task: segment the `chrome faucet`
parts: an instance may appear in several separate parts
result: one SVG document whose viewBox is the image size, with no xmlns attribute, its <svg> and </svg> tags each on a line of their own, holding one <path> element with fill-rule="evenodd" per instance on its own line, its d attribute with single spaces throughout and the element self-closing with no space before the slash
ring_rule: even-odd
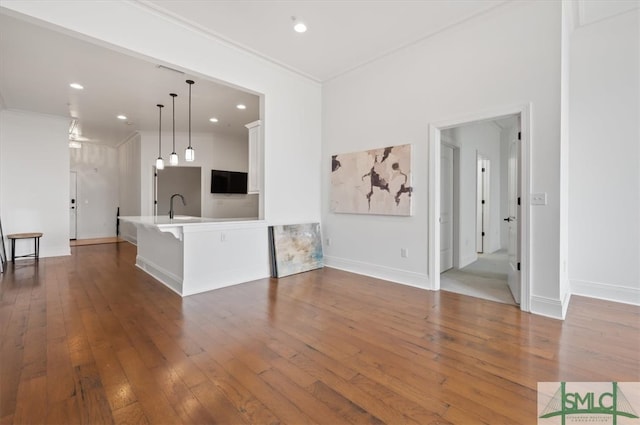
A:
<svg viewBox="0 0 640 425">
<path fill-rule="evenodd" d="M 186 206 L 186 203 L 184 198 L 183 195 L 179 194 L 175 193 L 177 194 L 173 194 L 170 199 L 170 208 L 169 215 L 170 219 L 173 219 L 174 217 L 174 213 L 173 202 L 175 197 L 180 197 L 184 206 Z"/>
</svg>

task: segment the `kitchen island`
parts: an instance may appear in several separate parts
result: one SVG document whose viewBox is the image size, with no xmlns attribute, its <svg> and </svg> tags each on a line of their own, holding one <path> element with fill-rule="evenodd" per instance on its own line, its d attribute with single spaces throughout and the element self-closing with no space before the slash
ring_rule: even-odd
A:
<svg viewBox="0 0 640 425">
<path fill-rule="evenodd" d="M 136 266 L 152 276 L 181 296 L 191 295 L 236 284 L 269 277 L 270 273 L 267 224 L 263 220 L 247 219 L 217 219 L 182 216 L 120 216 L 120 220 L 135 226 L 137 231 L 137 247 Z"/>
</svg>

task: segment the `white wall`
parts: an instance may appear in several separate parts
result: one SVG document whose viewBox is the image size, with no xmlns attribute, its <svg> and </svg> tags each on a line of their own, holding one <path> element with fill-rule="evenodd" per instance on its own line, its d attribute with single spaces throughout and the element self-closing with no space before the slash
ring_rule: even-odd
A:
<svg viewBox="0 0 640 425">
<path fill-rule="evenodd" d="M 184 162 L 184 153 L 187 137 L 186 133 L 176 132 L 176 150 L 180 157 L 180 166 L 196 166 L 201 167 L 201 193 L 202 216 L 213 218 L 233 218 L 258 217 L 258 195 L 222 195 L 210 193 L 211 179 L 211 169 L 217 169 L 236 171 L 247 171 L 248 165 L 248 140 L 240 140 L 226 139 L 210 134 L 192 133 L 192 146 L 196 153 L 194 162 L 188 163 Z M 140 132 L 141 148 L 140 176 L 141 188 L 141 215 L 153 215 L 153 173 L 155 161 L 158 156 L 158 132 Z M 167 168 L 168 156 L 172 148 L 171 132 L 163 132 L 162 139 L 162 154 Z"/>
<path fill-rule="evenodd" d="M 248 129 L 245 137 L 241 139 L 237 139 L 228 137 L 214 136 L 212 142 L 212 152 L 211 165 L 213 169 L 246 172 L 248 171 L 249 154 L 248 149 Z"/>
<path fill-rule="evenodd" d="M 570 141 L 569 276 L 573 293 L 631 303 L 640 304 L 640 67 L 640 37 L 639 14 L 637 10 L 577 28 L 571 36 Z"/>
<path fill-rule="evenodd" d="M 203 170 L 199 167 L 177 165 L 179 166 L 167 166 L 161 170 L 157 170 L 157 201 L 156 210 L 158 215 L 165 216 L 169 214 L 171 207 L 171 199 L 174 194 L 179 194 L 183 196 L 185 202 L 183 204 L 181 199 L 174 199 L 173 206 L 175 215 L 185 215 L 197 217 L 202 217 L 202 207 L 201 202 L 203 190 L 201 186 L 202 174 Z"/>
<path fill-rule="evenodd" d="M 227 82 L 264 95 L 263 111 L 264 127 L 265 171 L 264 214 L 266 221 L 284 223 L 320 221 L 321 90 L 319 84 L 217 40 L 208 34 L 195 30 L 147 8 L 142 4 L 130 2 L 50 2 L 39 3 L 7 0 L 2 2 L 4 7 L 62 27 L 67 31 L 91 37 L 101 44 L 122 51 L 154 59 L 159 63 L 186 70 L 190 73 Z M 150 165 L 140 170 L 143 177 L 142 197 L 151 172 Z M 141 155 L 146 159 L 146 150 L 143 145 Z M 157 150 L 150 159 L 157 158 Z M 200 154 L 196 145 L 196 157 Z M 142 214 L 150 212 L 143 208 Z"/>
<path fill-rule="evenodd" d="M 43 115 L 20 111 L 2 110 L 0 114 L 0 214 L 4 234 L 30 232 L 43 232 L 40 247 L 40 257 L 67 255 L 70 253 L 69 240 L 69 159 L 68 136 L 69 120 L 62 117 Z M 16 241 L 16 255 L 33 253 L 32 241 Z M 7 248 L 7 256 L 11 255 Z"/>
<path fill-rule="evenodd" d="M 474 19 L 328 82 L 323 88 L 323 219 L 325 237 L 332 238 L 333 245 L 326 247 L 327 262 L 339 267 L 427 288 L 430 284 L 427 267 L 428 249 L 428 125 L 498 108 L 532 103 L 532 190 L 548 193 L 549 205 L 531 210 L 531 271 L 532 311 L 560 316 L 562 307 L 559 290 L 559 232 L 560 52 L 561 2 L 513 2 L 495 9 L 492 13 Z M 338 153 L 362 150 L 402 143 L 413 143 L 414 216 L 408 218 L 333 214 L 329 212 L 330 155 Z M 409 248 L 409 258 L 400 258 L 400 248 Z"/>
<path fill-rule="evenodd" d="M 485 238 L 487 254 L 500 249 L 501 225 L 500 211 L 501 201 L 501 181 L 503 176 L 501 167 L 500 128 L 490 121 L 463 126 L 443 131 L 443 135 L 450 138 L 459 149 L 459 205 L 457 213 L 459 217 L 458 236 L 459 258 L 455 263 L 461 268 L 477 260 L 476 239 L 476 191 L 477 187 L 476 162 L 478 153 L 490 161 L 489 186 L 490 190 L 489 205 L 489 221 Z"/>
<path fill-rule="evenodd" d="M 211 176 L 211 169 L 207 169 L 207 186 L 203 187 L 207 209 L 205 216 L 215 218 L 258 218 L 259 214 L 259 194 L 214 194 L 210 193 Z M 213 158 L 211 163 L 212 169 L 247 172 L 249 162 L 248 139 L 248 129 L 247 132 L 247 137 L 240 140 L 218 137 L 214 137 L 213 144 Z"/>
<path fill-rule="evenodd" d="M 109 146 L 87 143 L 83 143 L 81 149 L 69 149 L 71 171 L 77 171 L 77 239 L 82 239 L 106 237 L 112 237 L 116 235 L 116 214 L 119 198 L 118 186 L 119 176 L 118 149 Z"/>
<path fill-rule="evenodd" d="M 140 180 L 141 154 L 141 146 L 140 135 L 137 133 L 118 146 L 119 176 L 119 204 L 121 216 L 137 216 L 141 215 L 141 184 Z M 120 222 L 120 236 L 131 242 L 136 243 L 137 239 L 137 234 L 134 224 Z"/>
<path fill-rule="evenodd" d="M 212 194 L 206 194 L 209 211 L 206 216 L 213 218 L 258 218 L 259 204 L 259 194 Z M 206 188 L 207 192 L 210 189 Z"/>
<path fill-rule="evenodd" d="M 569 154 L 570 131 L 569 127 L 571 44 L 571 34 L 574 23 L 574 7 L 576 1 L 561 1 L 561 17 L 562 21 L 561 34 L 560 95 L 560 150 L 559 154 L 560 170 L 559 180 L 560 186 L 559 209 L 559 268 L 558 272 L 559 286 L 559 296 L 563 303 L 562 317 L 565 318 L 571 294 L 568 275 L 569 235 Z"/>
<path fill-rule="evenodd" d="M 158 156 L 158 132 L 152 132 L 140 131 L 141 149 L 140 177 L 141 187 L 141 216 L 154 215 L 153 203 L 154 201 L 154 183 L 153 176 L 155 168 L 155 162 Z M 184 162 L 184 151 L 187 145 L 182 146 L 177 140 L 186 141 L 186 134 L 176 132 L 176 152 L 179 153 L 179 166 L 194 166 L 201 167 L 202 172 L 201 177 L 201 186 L 203 190 L 210 184 L 210 175 L 207 180 L 207 170 L 211 169 L 213 156 L 212 135 L 206 134 L 192 133 L 192 146 L 195 151 L 195 161 L 188 163 Z M 165 167 L 168 167 L 168 157 L 172 149 L 171 132 L 163 132 L 162 139 L 162 154 L 165 161 Z M 201 199 L 201 203 L 203 210 L 207 209 L 203 193 Z"/>
</svg>

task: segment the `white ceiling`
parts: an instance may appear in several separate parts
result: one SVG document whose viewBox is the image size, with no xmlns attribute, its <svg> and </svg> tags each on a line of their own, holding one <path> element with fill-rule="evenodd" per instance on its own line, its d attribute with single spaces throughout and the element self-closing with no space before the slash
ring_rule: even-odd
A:
<svg viewBox="0 0 640 425">
<path fill-rule="evenodd" d="M 7 16 L 8 11 L 0 7 L 0 106 L 48 114 L 78 117 L 82 135 L 98 142 L 115 145 L 137 130 L 157 130 L 157 103 L 165 103 L 163 127 L 168 129 L 172 91 L 178 93 L 176 108 L 177 131 L 186 130 L 187 78 L 194 79 L 192 131 L 246 137 L 244 125 L 260 117 L 258 96 L 191 75 L 164 70 L 151 63 Z M 204 32 L 319 82 L 323 82 L 363 65 L 508 2 L 504 0 L 310 0 L 281 1 L 267 0 L 138 0 L 137 4 L 197 30 Z M 575 10 L 577 26 L 636 7 L 639 2 L 635 0 L 588 1 L 577 0 Z M 304 35 L 292 31 L 292 16 L 306 22 L 309 29 Z M 80 93 L 71 89 L 67 85 L 76 80 L 87 88 Z M 247 111 L 238 111 L 234 105 L 240 102 L 247 104 Z M 115 119 L 118 114 L 128 115 L 128 123 Z M 208 122 L 210 116 L 217 116 L 221 121 L 215 125 Z"/>
<path fill-rule="evenodd" d="M 97 143 L 116 145 L 138 130 L 157 131 L 158 119 L 157 103 L 163 103 L 163 129 L 169 129 L 171 109 L 170 92 L 176 92 L 176 132 L 187 129 L 186 115 L 188 86 L 185 79 L 193 79 L 192 131 L 246 138 L 245 124 L 260 118 L 259 97 L 203 79 L 162 69 L 151 63 L 18 19 L 0 8 L 0 105 L 6 108 L 77 118 L 80 135 Z M 349 0 L 295 1 L 230 1 L 172 0 L 150 1 L 142 0 L 138 4 L 237 46 L 317 81 L 323 81 L 503 3 L 503 0 L 468 0 L 446 1 L 437 0 L 353 1 Z M 292 15 L 304 20 L 310 28 L 306 34 L 297 34 L 292 29 Z M 68 87 L 71 82 L 81 83 L 86 89 L 78 92 Z M 239 111 L 234 107 L 238 103 L 247 104 L 247 110 Z M 211 124 L 207 119 L 214 116 L 220 119 L 219 124 Z M 116 119 L 120 113 L 129 119 L 123 122 Z"/>
<path fill-rule="evenodd" d="M 176 132 L 188 131 L 188 85 L 185 81 L 190 78 L 196 82 L 192 87 L 192 132 L 209 133 L 224 137 L 242 140 L 247 138 L 248 131 L 243 125 L 259 119 L 259 96 L 192 75 L 159 68 L 158 64 L 145 61 L 54 31 L 40 27 L 0 13 L 0 95 L 4 108 L 30 111 L 45 114 L 77 118 L 80 134 L 91 142 L 115 146 L 137 131 L 158 131 L 158 104 L 163 104 L 162 117 L 162 131 L 171 131 L 172 99 L 168 93 L 176 92 Z M 84 85 L 84 90 L 74 90 L 68 86 L 72 81 Z M 238 103 L 246 104 L 247 109 L 242 111 L 235 108 Z M 128 117 L 125 122 L 116 118 L 120 113 Z M 208 120 L 213 116 L 220 121 L 214 125 Z"/>
<path fill-rule="evenodd" d="M 306 1 L 224 0 L 209 1 L 193 0 L 143 0 L 143 4 L 160 12 L 260 55 L 318 81 L 325 81 L 352 69 L 502 4 L 505 0 L 313 0 Z M 302 35 L 292 31 L 292 16 L 307 23 L 308 31 Z"/>
</svg>

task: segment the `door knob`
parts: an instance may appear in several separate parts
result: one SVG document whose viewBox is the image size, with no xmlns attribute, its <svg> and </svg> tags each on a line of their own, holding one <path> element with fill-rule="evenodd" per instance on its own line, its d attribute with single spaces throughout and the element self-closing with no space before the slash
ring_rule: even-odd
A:
<svg viewBox="0 0 640 425">
<path fill-rule="evenodd" d="M 511 218 L 509 217 L 505 218 L 504 217 L 503 221 L 510 222 L 511 220 Z"/>
</svg>

